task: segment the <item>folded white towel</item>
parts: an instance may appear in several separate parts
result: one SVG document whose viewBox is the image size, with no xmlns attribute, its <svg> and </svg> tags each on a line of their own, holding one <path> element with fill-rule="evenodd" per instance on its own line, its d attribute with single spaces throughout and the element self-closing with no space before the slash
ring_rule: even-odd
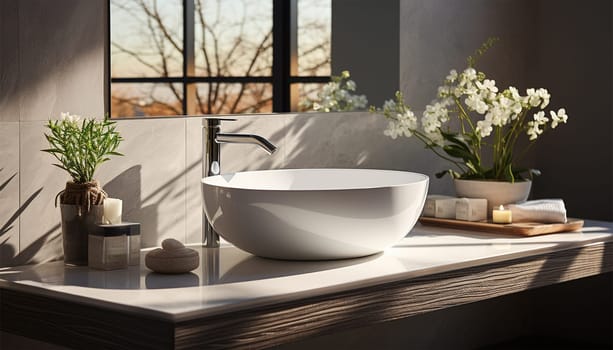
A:
<svg viewBox="0 0 613 350">
<path fill-rule="evenodd" d="M 567 221 L 565 205 L 562 199 L 543 199 L 539 200 L 534 200 L 516 204 L 510 204 L 506 207 L 512 212 L 512 222 L 528 222 L 551 223 L 566 223 Z"/>
</svg>

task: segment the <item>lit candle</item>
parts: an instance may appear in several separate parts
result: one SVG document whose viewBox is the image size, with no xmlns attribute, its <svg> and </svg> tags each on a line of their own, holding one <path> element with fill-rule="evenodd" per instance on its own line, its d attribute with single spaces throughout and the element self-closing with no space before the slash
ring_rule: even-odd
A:
<svg viewBox="0 0 613 350">
<path fill-rule="evenodd" d="M 494 209 L 492 214 L 492 218 L 494 223 L 504 224 L 508 224 L 512 223 L 512 213 L 509 209 L 505 209 L 503 205 L 500 205 L 498 209 Z"/>
<path fill-rule="evenodd" d="M 114 198 L 106 198 L 103 203 L 104 215 L 104 221 L 109 224 L 120 224 L 122 221 L 122 200 Z"/>
</svg>

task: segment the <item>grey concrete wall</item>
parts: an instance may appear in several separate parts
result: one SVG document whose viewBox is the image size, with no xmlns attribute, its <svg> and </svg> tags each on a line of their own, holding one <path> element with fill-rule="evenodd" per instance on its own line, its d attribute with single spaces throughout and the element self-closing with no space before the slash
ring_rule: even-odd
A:
<svg viewBox="0 0 613 350">
<path fill-rule="evenodd" d="M 536 26 L 536 13 L 531 10 L 533 2 L 528 0 L 465 0 L 461 1 L 445 0 L 400 0 L 400 89 L 404 94 L 406 102 L 415 110 L 421 110 L 436 97 L 437 90 L 451 69 L 461 71 L 467 67 L 466 58 L 470 55 L 489 37 L 499 37 L 500 41 L 478 62 L 478 69 L 483 72 L 491 79 L 495 79 L 498 87 L 514 86 L 520 89 L 525 89 L 530 66 L 532 53 L 531 48 L 538 46 L 530 38 Z M 452 182 L 448 176 L 441 179 L 431 178 L 432 183 L 443 192 L 450 194 L 454 193 Z M 529 154 L 522 164 L 528 167 L 533 166 L 534 154 Z M 439 171 L 449 168 L 444 162 Z M 418 157 L 426 155 L 424 150 Z M 418 140 L 411 140 L 416 145 Z"/>
<path fill-rule="evenodd" d="M 569 116 L 568 124 L 542 136 L 535 148 L 536 164 L 544 174 L 535 180 L 534 195 L 542 198 L 561 197 L 565 199 L 568 211 L 572 216 L 608 220 L 613 220 L 613 161 L 613 139 L 612 135 L 613 111 L 611 95 L 612 87 L 613 38 L 612 31 L 611 1 L 599 0 L 584 2 L 573 0 L 541 0 L 535 8 L 538 12 L 537 29 L 535 33 L 539 39 L 538 48 L 535 52 L 533 70 L 529 76 L 530 85 L 547 87 L 552 95 L 551 108 L 565 107 Z"/>
<path fill-rule="evenodd" d="M 399 0 L 374 1 L 370 0 L 332 0 L 332 73 L 337 76 L 344 70 L 349 70 L 358 87 L 357 93 L 367 95 L 370 104 L 381 105 L 385 100 L 390 98 L 399 88 L 399 27 L 400 17 Z"/>
<path fill-rule="evenodd" d="M 406 97 L 415 108 L 422 108 L 435 97 L 437 89 L 451 69 L 462 70 L 466 67 L 466 58 L 489 37 L 499 37 L 500 41 L 478 62 L 478 69 L 497 81 L 498 86 L 514 86 L 524 90 L 529 68 L 532 64 L 533 50 L 539 44 L 532 36 L 536 23 L 536 13 L 532 10 L 534 1 L 528 0 L 465 0 L 461 1 L 445 0 L 401 0 L 400 45 L 400 86 Z"/>
</svg>

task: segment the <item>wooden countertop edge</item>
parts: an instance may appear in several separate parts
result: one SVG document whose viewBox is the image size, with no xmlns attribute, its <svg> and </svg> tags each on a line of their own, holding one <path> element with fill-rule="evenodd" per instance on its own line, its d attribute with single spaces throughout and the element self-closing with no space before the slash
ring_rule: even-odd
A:
<svg viewBox="0 0 613 350">
<path fill-rule="evenodd" d="M 0 330 L 76 348 L 98 346 L 125 349 L 146 348 L 175 349 L 194 348 L 263 348 L 348 329 L 397 319 L 576 279 L 613 271 L 613 242 L 608 241 L 583 246 L 419 277 L 317 296 L 218 315 L 213 315 L 191 320 L 174 322 L 138 316 L 134 314 L 95 306 L 7 289 L 0 289 Z"/>
</svg>

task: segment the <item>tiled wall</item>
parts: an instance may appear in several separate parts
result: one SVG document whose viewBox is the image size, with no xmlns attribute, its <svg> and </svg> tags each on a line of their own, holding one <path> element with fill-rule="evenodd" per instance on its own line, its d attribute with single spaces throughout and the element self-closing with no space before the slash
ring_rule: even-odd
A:
<svg viewBox="0 0 613 350">
<path fill-rule="evenodd" d="M 86 115 L 102 116 L 104 111 L 104 0 L 1 0 L 0 5 L 0 266 L 44 261 L 61 257 L 59 213 L 53 202 L 56 193 L 62 189 L 67 178 L 66 174 L 51 165 L 53 157 L 40 151 L 46 146 L 43 136 L 45 120 L 65 111 Z M 571 4 L 579 6 L 580 1 L 568 0 L 546 27 L 539 24 L 553 3 L 543 0 L 535 7 L 533 1 L 503 0 L 402 0 L 400 4 L 400 86 L 415 109 L 419 109 L 432 98 L 441 79 L 451 67 L 462 68 L 465 57 L 489 35 L 498 35 L 504 40 L 483 65 L 502 84 L 549 86 L 554 81 L 564 99 L 575 107 L 564 139 L 544 139 L 544 151 L 536 154 L 547 167 L 547 179 L 536 192 L 543 196 L 566 197 L 575 214 L 590 218 L 588 210 L 580 211 L 584 192 L 581 188 L 555 186 L 573 168 L 573 174 L 586 167 L 597 176 L 597 182 L 584 183 L 594 193 L 594 186 L 608 190 L 596 198 L 596 205 L 604 212 L 592 217 L 613 219 L 611 200 L 606 193 L 612 193 L 611 118 L 610 101 L 591 99 L 589 90 L 565 84 L 581 81 L 582 72 L 576 62 L 556 61 L 550 57 L 543 63 L 534 58 L 534 32 L 553 36 L 555 20 L 573 20 Z M 152 247 L 168 236 L 192 243 L 200 240 L 200 186 L 202 146 L 200 118 L 182 119 L 122 120 L 117 124 L 125 140 L 120 147 L 126 157 L 117 157 L 102 165 L 97 176 L 110 195 L 124 200 L 125 219 L 143 223 L 143 245 Z M 251 169 L 313 167 L 356 167 L 412 170 L 432 175 L 446 166 L 414 140 L 406 139 L 391 140 L 381 134 L 386 122 L 380 117 L 366 113 L 327 114 L 293 114 L 247 117 L 224 125 L 224 130 L 260 134 L 279 146 L 279 151 L 271 157 L 251 145 L 222 145 L 223 171 L 228 172 Z M 587 46 L 610 58 L 603 68 L 611 76 L 611 29 L 600 34 L 602 40 Z M 438 180 L 431 176 L 431 192 L 448 193 L 452 191 L 449 179 Z M 558 147 L 570 144 L 576 147 L 574 159 L 551 156 Z M 562 40 L 558 45 L 549 43 L 549 49 L 560 54 L 566 49 Z M 610 92 L 610 80 L 598 80 L 598 88 Z M 591 10 L 584 10 L 577 21 L 585 21 Z M 591 62 L 587 57 L 575 55 L 585 65 Z M 588 26 L 573 41 L 586 37 Z M 582 115 L 581 110 L 589 104 L 590 115 Z M 541 76 L 538 69 L 548 68 L 549 74 Z M 599 2 L 601 7 L 611 6 L 609 2 Z M 589 129 L 593 124 L 607 127 Z M 606 12 L 597 7 L 591 11 Z"/>
<path fill-rule="evenodd" d="M 66 180 L 65 175 L 58 169 L 50 166 L 51 158 L 39 150 L 46 146 L 42 137 L 44 120 L 65 111 L 87 115 L 102 115 L 104 108 L 103 90 L 104 86 L 104 49 L 102 45 L 104 36 L 104 1 L 61 0 L 52 2 L 41 0 L 2 0 L 0 7 L 0 265 L 25 263 L 57 258 L 61 253 L 58 212 L 54 207 L 53 199 Z"/>
<path fill-rule="evenodd" d="M 164 119 L 119 121 L 118 128 L 125 140 L 118 149 L 126 156 L 116 157 L 102 165 L 96 177 L 110 196 L 124 199 L 124 220 L 142 223 L 142 246 L 156 246 L 165 238 L 173 237 L 185 242 L 199 242 L 201 237 L 201 207 L 200 190 L 202 143 L 201 118 L 184 119 Z M 224 172 L 263 169 L 307 167 L 353 167 L 399 169 L 433 173 L 445 165 L 422 151 L 420 146 L 408 140 L 392 140 L 384 136 L 382 132 L 386 124 L 382 117 L 363 113 L 312 115 L 276 115 L 240 118 L 223 126 L 224 131 L 257 133 L 267 138 L 279 147 L 278 152 L 270 156 L 254 145 L 222 145 L 222 168 Z M 68 179 L 65 173 L 51 165 L 53 158 L 39 150 L 45 147 L 43 121 L 35 122 L 5 123 L 15 129 L 2 127 L 1 131 L 7 133 L 15 151 L 20 147 L 21 165 L 13 152 L 9 157 L 2 154 L 2 160 L 12 160 L 12 167 L 7 163 L 6 174 L 21 174 L 20 178 L 14 177 L 2 192 L 3 224 L 15 212 L 21 213 L 4 236 L 10 239 L 2 245 L 4 264 L 37 262 L 60 257 L 61 251 L 59 209 L 54 207 L 54 197 Z M 449 182 L 433 180 L 432 188 L 450 192 Z M 1 179 L 11 178 L 3 172 Z"/>
</svg>

